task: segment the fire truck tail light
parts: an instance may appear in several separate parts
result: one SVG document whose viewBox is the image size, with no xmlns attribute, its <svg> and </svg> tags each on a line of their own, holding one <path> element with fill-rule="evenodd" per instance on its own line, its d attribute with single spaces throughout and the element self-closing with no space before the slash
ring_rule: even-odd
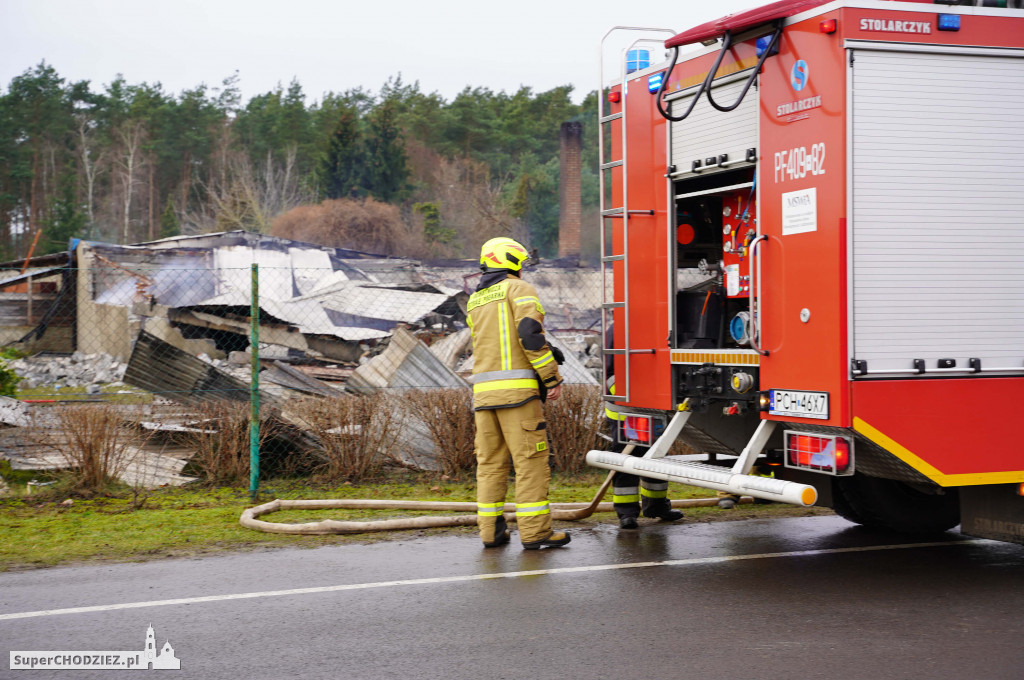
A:
<svg viewBox="0 0 1024 680">
<path fill-rule="evenodd" d="M 826 34 L 832 34 L 836 32 L 837 28 L 837 20 L 833 18 L 822 21 L 819 26 L 820 32 Z"/>
<path fill-rule="evenodd" d="M 787 432 L 785 439 L 785 463 L 786 467 L 807 469 L 825 473 L 838 475 L 850 473 L 852 460 L 850 441 L 844 437 L 793 432 Z"/>
<path fill-rule="evenodd" d="M 621 100 L 621 93 L 618 91 L 611 91 L 608 95 L 608 101 L 612 103 L 619 103 Z"/>
<path fill-rule="evenodd" d="M 645 443 L 649 443 L 651 440 L 652 427 L 651 426 L 651 419 L 647 417 L 633 416 L 626 416 L 624 426 L 625 436 L 630 440 Z"/>
</svg>

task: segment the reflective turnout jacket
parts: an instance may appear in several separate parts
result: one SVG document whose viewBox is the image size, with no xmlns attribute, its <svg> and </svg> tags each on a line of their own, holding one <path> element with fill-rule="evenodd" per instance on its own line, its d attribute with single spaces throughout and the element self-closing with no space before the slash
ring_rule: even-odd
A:
<svg viewBox="0 0 1024 680">
<path fill-rule="evenodd" d="M 467 322 L 472 331 L 474 360 L 473 376 L 474 406 L 475 410 L 514 407 L 539 397 L 539 380 L 549 389 L 562 382 L 557 363 L 545 339 L 543 330 L 544 310 L 533 286 L 504 271 L 485 273 L 480 286 L 467 302 Z"/>
</svg>

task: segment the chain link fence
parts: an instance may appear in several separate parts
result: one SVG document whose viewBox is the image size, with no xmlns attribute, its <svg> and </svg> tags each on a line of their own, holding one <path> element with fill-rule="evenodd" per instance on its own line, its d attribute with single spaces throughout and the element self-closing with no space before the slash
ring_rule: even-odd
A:
<svg viewBox="0 0 1024 680">
<path fill-rule="evenodd" d="M 464 307 L 481 276 L 469 262 L 424 263 L 238 233 L 129 246 L 78 242 L 67 254 L 36 259 L 19 268 L 0 271 L 0 343 L 5 349 L 7 398 L 2 405 L 4 429 L 0 431 L 0 455 L 16 467 L 74 468 L 99 460 L 99 477 L 152 486 L 202 479 L 211 483 L 236 484 L 248 479 L 254 492 L 259 475 L 306 474 L 333 481 L 363 479 L 394 465 L 459 476 L 473 467 L 473 432 L 469 378 L 474 360 Z M 585 450 L 599 446 L 601 353 L 601 274 L 599 269 L 552 261 L 530 268 L 523 277 L 535 285 L 546 311 L 546 330 L 550 342 L 564 351 L 565 398 L 547 404 L 555 466 L 571 473 L 582 470 Z"/>
</svg>

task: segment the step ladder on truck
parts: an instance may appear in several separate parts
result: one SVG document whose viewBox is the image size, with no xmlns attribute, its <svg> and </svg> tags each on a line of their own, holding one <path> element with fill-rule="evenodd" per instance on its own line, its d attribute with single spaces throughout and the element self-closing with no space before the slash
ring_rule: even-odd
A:
<svg viewBox="0 0 1024 680">
<path fill-rule="evenodd" d="M 913 533 L 942 532 L 959 525 L 965 534 L 1024 544 L 1024 456 L 1015 424 L 1016 397 L 1024 391 L 1024 197 L 1020 190 L 1024 137 L 1018 109 L 1024 92 L 1024 3 L 1016 0 L 783 0 L 684 31 L 616 27 L 603 40 L 600 100 L 601 264 L 606 281 L 602 318 L 616 386 L 603 395 L 625 416 L 618 424 L 618 440 L 647 450 L 643 456 L 591 450 L 586 459 L 592 466 L 774 501 L 830 507 L 852 522 Z M 609 36 L 640 36 L 624 51 L 617 79 L 606 83 L 603 62 Z M 636 49 L 653 44 L 667 57 L 655 64 L 636 63 Z M 678 440 L 692 453 L 670 454 Z"/>
</svg>

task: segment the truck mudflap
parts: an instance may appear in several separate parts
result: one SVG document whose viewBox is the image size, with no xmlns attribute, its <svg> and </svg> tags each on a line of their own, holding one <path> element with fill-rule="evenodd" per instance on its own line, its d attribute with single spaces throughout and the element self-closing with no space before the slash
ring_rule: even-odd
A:
<svg viewBox="0 0 1024 680">
<path fill-rule="evenodd" d="M 756 431 L 732 467 L 728 468 L 685 460 L 679 456 L 666 456 L 668 449 L 685 426 L 691 415 L 690 411 L 678 411 L 661 436 L 643 458 L 622 453 L 594 450 L 587 452 L 586 462 L 592 466 L 660 480 L 682 483 L 738 495 L 748 495 L 753 497 L 807 507 L 814 505 L 818 497 L 815 487 L 800 483 L 749 474 L 757 458 L 777 425 L 774 421 L 761 421 Z"/>
<path fill-rule="evenodd" d="M 1000 484 L 990 485 L 964 486 L 960 488 L 961 532 L 968 535 L 1020 544 L 1024 544 L 1024 484 Z"/>
</svg>

